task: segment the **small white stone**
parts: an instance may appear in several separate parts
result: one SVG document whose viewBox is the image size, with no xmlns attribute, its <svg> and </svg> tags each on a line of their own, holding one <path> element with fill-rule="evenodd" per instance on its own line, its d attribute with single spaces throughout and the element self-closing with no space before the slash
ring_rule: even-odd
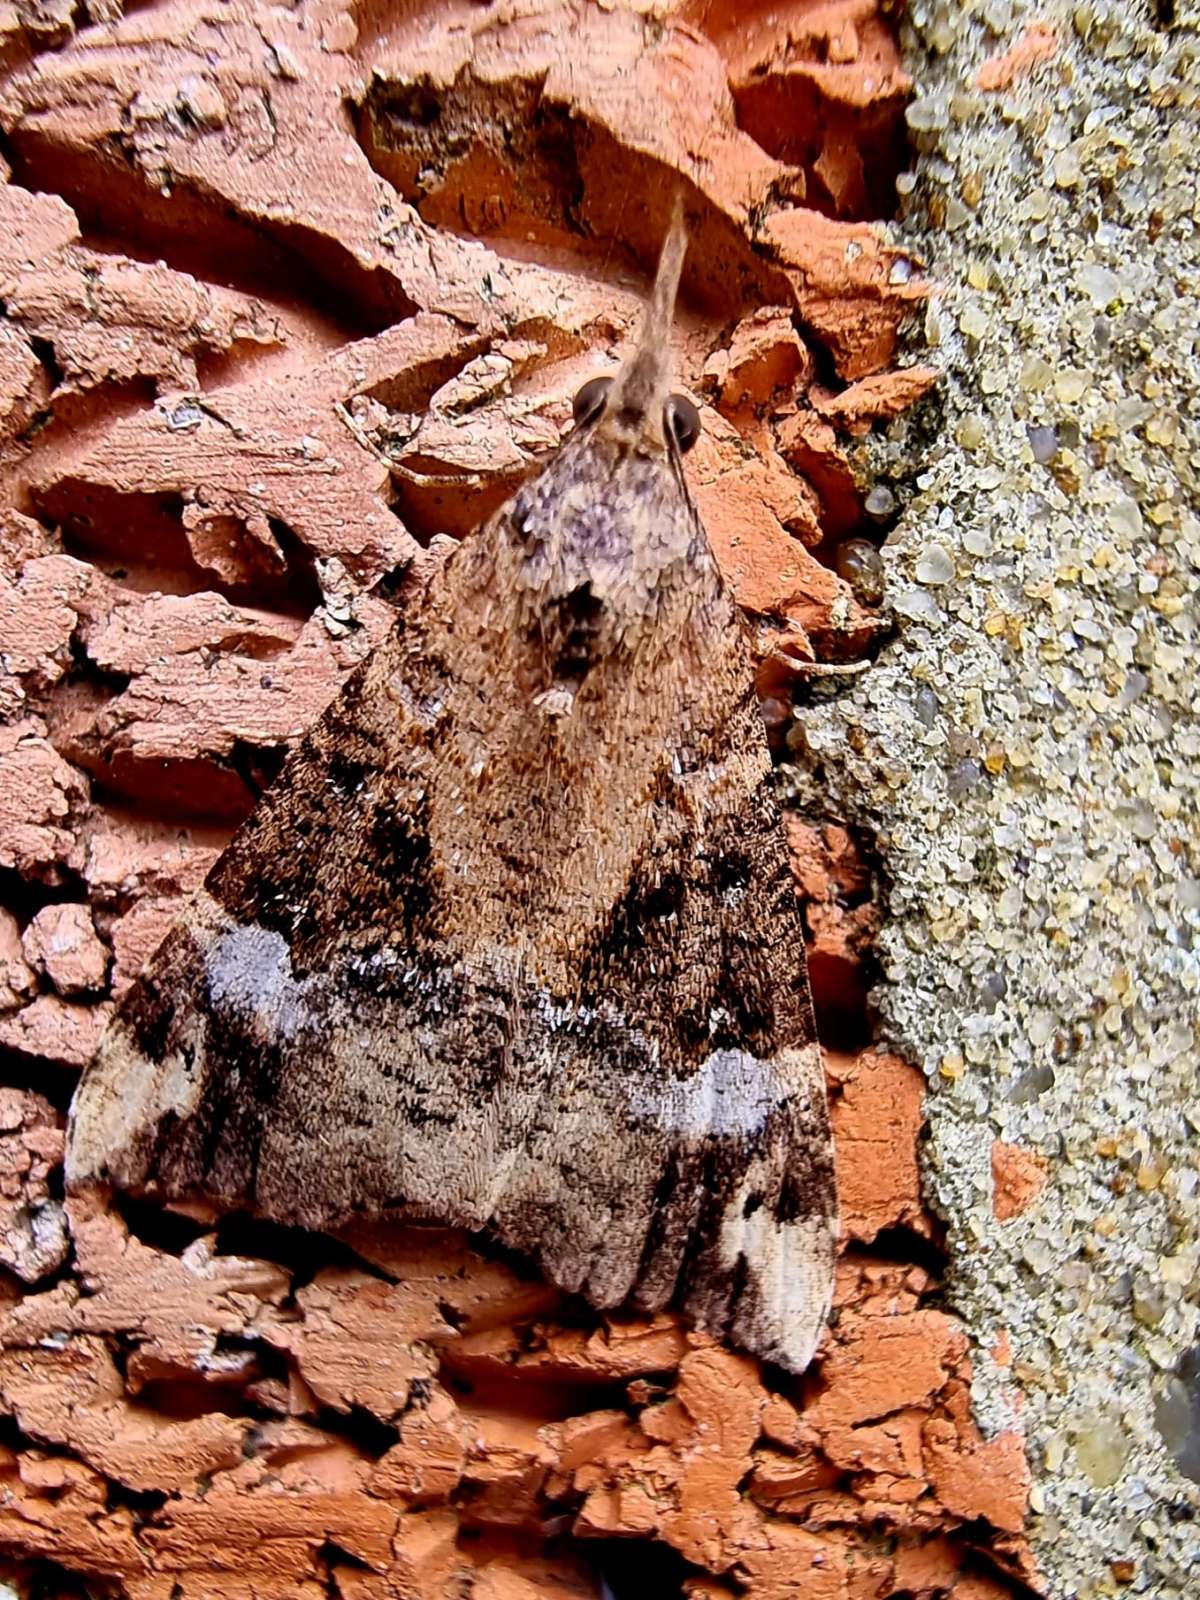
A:
<svg viewBox="0 0 1200 1600">
<path fill-rule="evenodd" d="M 917 560 L 915 571 L 918 581 L 928 585 L 939 586 L 951 581 L 955 575 L 955 565 L 949 553 L 941 545 L 931 544 L 924 547 Z"/>
<path fill-rule="evenodd" d="M 900 615 L 915 621 L 938 621 L 943 616 L 934 598 L 921 589 L 909 588 L 899 592 L 892 601 L 893 608 Z"/>
</svg>

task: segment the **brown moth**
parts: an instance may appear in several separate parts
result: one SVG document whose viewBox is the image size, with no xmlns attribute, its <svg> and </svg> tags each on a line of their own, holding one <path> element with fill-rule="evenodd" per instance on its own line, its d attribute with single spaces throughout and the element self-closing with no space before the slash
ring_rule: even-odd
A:
<svg viewBox="0 0 1200 1600">
<path fill-rule="evenodd" d="M 831 1141 L 800 926 L 744 633 L 687 490 L 680 458 L 699 424 L 690 403 L 669 393 L 669 333 L 687 236 L 676 212 L 638 344 L 612 382 L 593 379 L 576 400 L 576 427 L 548 464 L 406 599 L 394 628 L 291 756 L 120 1007 L 78 1091 L 69 1123 L 68 1179 L 174 1199 L 197 1198 L 318 1230 L 380 1212 L 489 1232 L 596 1307 L 677 1308 L 701 1327 L 798 1373 L 809 1362 L 830 1306 L 836 1221 Z"/>
</svg>

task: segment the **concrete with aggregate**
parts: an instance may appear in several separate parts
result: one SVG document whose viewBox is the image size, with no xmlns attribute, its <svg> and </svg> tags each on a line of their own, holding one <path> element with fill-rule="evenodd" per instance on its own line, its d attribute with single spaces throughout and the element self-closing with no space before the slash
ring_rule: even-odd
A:
<svg viewBox="0 0 1200 1600">
<path fill-rule="evenodd" d="M 948 1224 L 951 1301 L 983 1345 L 973 1386 L 978 1415 L 1000 1428 L 1020 1409 L 1033 1467 L 1033 1547 L 1054 1596 L 1127 1592 L 1183 1600 L 1200 1571 L 1200 1172 L 1196 1034 L 1200 1011 L 1200 781 L 1196 675 L 1200 349 L 1197 180 L 1200 163 L 1200 10 L 1186 3 L 917 3 L 908 8 L 906 63 L 918 86 L 907 116 L 914 147 L 898 231 L 944 287 L 913 336 L 913 358 L 945 367 L 939 393 L 863 447 L 875 478 L 900 507 L 883 552 L 897 631 L 866 678 L 816 685 L 791 732 L 794 791 L 808 807 L 872 829 L 889 889 L 876 1000 L 885 1038 L 922 1065 L 933 1085 L 925 1172 L 930 1199 Z M 1010 1151 L 1036 1162 L 1049 1180 L 1023 1209 L 999 1203 Z"/>
</svg>

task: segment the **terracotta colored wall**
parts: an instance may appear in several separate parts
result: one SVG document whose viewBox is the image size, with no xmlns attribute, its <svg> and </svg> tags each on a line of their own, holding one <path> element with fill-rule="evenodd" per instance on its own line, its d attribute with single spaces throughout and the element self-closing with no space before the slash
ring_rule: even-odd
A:
<svg viewBox="0 0 1200 1600">
<path fill-rule="evenodd" d="M 388 624 L 387 576 L 473 526 L 566 426 L 573 389 L 607 361 L 638 315 L 637 283 L 662 230 L 674 172 L 687 171 L 698 221 L 679 333 L 680 376 L 704 405 L 705 434 L 688 467 L 708 530 L 758 633 L 769 721 L 805 661 L 861 658 L 879 634 L 872 550 L 888 508 L 867 506 L 855 440 L 922 396 L 937 374 L 896 364 L 902 323 L 930 291 L 919 269 L 870 225 L 887 210 L 907 83 L 876 0 L 766 6 L 574 4 L 215 4 L 183 0 L 74 28 L 67 6 L 0 19 L 0 107 L 10 178 L 0 195 L 0 1050 L 0 1540 L 22 1582 L 155 1600 L 322 1596 L 440 1600 L 449 1593 L 508 1600 L 596 1593 L 595 1562 L 704 1597 L 1003 1596 L 1031 1577 L 1021 1535 L 1028 1481 L 1019 1437 L 982 1438 L 970 1417 L 967 1334 L 935 1304 L 938 1244 L 917 1192 L 922 1081 L 904 1062 L 866 1047 L 865 991 L 877 889 L 858 843 L 828 818 L 790 824 L 829 1056 L 846 1233 L 835 1322 L 811 1374 L 794 1384 L 675 1325 L 592 1317 L 459 1240 L 380 1226 L 334 1241 L 60 1201 L 62 1112 L 108 1012 L 292 740 Z M 1003 1192 L 1019 1207 L 1031 1175 L 1016 1170 Z"/>
</svg>

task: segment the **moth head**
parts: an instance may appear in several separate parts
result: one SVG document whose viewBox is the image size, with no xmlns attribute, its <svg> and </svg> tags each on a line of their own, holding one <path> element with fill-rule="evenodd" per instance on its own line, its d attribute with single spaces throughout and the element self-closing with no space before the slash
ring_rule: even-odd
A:
<svg viewBox="0 0 1200 1600">
<path fill-rule="evenodd" d="M 688 450 L 699 435 L 699 418 L 694 406 L 683 396 L 670 392 L 671 360 L 670 338 L 678 289 L 688 241 L 681 193 L 677 193 L 639 336 L 634 349 L 611 379 L 595 379 L 584 385 L 576 399 L 576 424 L 594 426 L 599 436 L 644 456 L 661 457 Z"/>
<path fill-rule="evenodd" d="M 696 442 L 701 432 L 700 413 L 690 399 L 680 393 L 671 393 L 665 401 L 662 410 L 662 429 L 664 437 L 682 454 L 686 454 Z M 593 425 L 603 417 L 608 409 L 616 380 L 609 376 L 598 376 L 585 383 L 576 394 L 573 403 L 573 414 L 577 429 Z M 636 426 L 638 417 L 630 415 L 625 420 Z"/>
</svg>

